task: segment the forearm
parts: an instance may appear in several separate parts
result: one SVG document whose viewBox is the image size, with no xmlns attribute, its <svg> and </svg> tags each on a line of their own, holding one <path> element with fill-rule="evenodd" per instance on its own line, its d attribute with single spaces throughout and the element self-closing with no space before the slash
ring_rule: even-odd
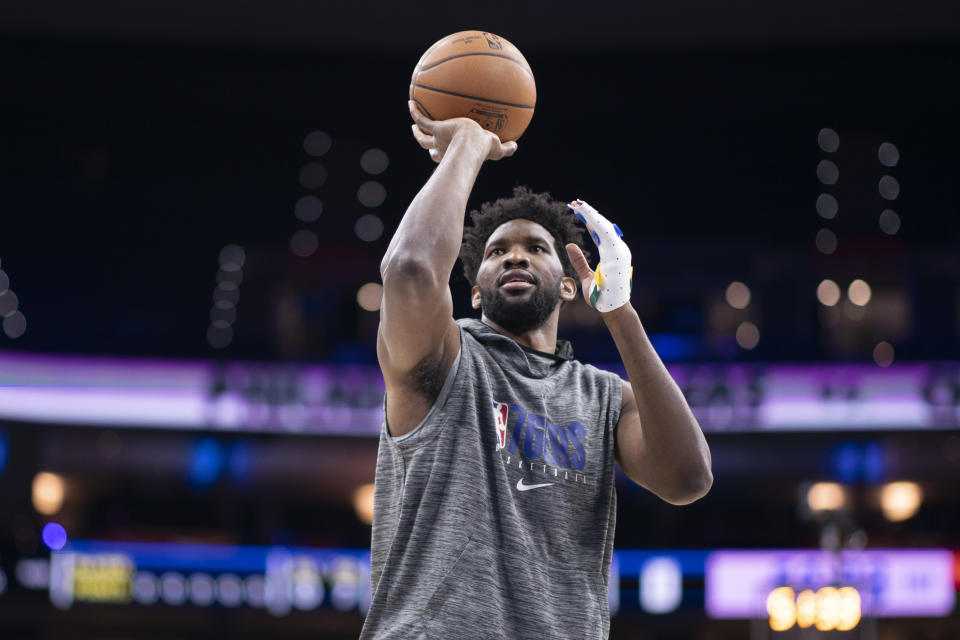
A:
<svg viewBox="0 0 960 640">
<path fill-rule="evenodd" d="M 439 165 L 408 207 L 387 249 L 381 267 L 381 272 L 385 275 L 391 264 L 408 264 L 412 261 L 429 270 L 436 279 L 446 284 L 458 256 L 461 245 L 467 201 L 487 152 L 480 136 L 468 129 L 454 137 Z"/>
<path fill-rule="evenodd" d="M 654 349 L 633 306 L 627 304 L 613 311 L 601 314 L 614 340 L 626 369 L 638 410 L 643 454 L 643 460 L 620 460 L 625 467 L 636 469 L 638 465 L 645 465 L 644 476 L 654 479 L 658 487 L 681 502 L 693 501 L 707 491 L 712 482 L 710 452 L 702 431 L 685 398 Z M 637 450 L 620 450 L 621 456 L 637 455 Z"/>
</svg>

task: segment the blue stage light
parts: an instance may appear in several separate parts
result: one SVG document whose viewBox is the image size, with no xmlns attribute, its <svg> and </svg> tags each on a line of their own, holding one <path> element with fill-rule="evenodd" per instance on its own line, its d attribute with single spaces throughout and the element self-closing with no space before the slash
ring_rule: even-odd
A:
<svg viewBox="0 0 960 640">
<path fill-rule="evenodd" d="M 9 442 L 5 432 L 0 429 L 0 472 L 2 472 L 7 464 L 9 456 Z"/>
<path fill-rule="evenodd" d="M 219 441 L 212 437 L 202 437 L 197 440 L 195 444 L 189 471 L 189 481 L 191 485 L 198 487 L 207 487 L 213 485 L 218 478 L 224 466 L 225 458 L 223 450 Z"/>
<path fill-rule="evenodd" d="M 686 334 L 664 333 L 649 334 L 649 338 L 659 356 L 665 361 L 690 359 L 699 355 L 701 343 L 699 336 Z"/>
<path fill-rule="evenodd" d="M 45 545 L 50 549 L 54 551 L 59 551 L 66 545 L 67 539 L 67 534 L 65 528 L 61 525 L 55 522 L 49 522 L 43 528 L 41 537 Z"/>
<path fill-rule="evenodd" d="M 875 483 L 883 480 L 887 474 L 885 450 L 880 442 L 870 440 L 865 442 L 845 441 L 835 447 L 831 452 L 830 461 L 831 472 L 838 481 L 848 484 L 859 482 Z"/>
</svg>

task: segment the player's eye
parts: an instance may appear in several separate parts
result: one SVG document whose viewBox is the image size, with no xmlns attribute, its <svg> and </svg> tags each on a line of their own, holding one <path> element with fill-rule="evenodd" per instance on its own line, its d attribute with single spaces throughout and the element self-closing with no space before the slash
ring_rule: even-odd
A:
<svg viewBox="0 0 960 640">
<path fill-rule="evenodd" d="M 492 249 L 491 249 L 488 255 L 492 256 L 497 255 L 499 255 L 503 253 L 503 249 L 499 248 L 494 248 Z"/>
<path fill-rule="evenodd" d="M 533 245 L 531 248 L 532 251 L 537 253 L 546 251 L 544 247 L 539 245 Z"/>
</svg>

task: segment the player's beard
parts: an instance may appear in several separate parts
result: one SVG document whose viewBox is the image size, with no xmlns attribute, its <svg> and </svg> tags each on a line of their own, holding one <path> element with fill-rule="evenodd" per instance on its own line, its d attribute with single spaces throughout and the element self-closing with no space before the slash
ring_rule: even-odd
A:
<svg viewBox="0 0 960 640">
<path fill-rule="evenodd" d="M 560 287 L 561 281 L 558 277 L 555 281 L 536 280 L 534 290 L 527 296 L 515 296 L 505 293 L 498 285 L 491 289 L 478 285 L 481 298 L 481 307 L 485 316 L 510 333 L 517 335 L 536 329 L 542 326 L 556 307 L 560 297 Z"/>
</svg>

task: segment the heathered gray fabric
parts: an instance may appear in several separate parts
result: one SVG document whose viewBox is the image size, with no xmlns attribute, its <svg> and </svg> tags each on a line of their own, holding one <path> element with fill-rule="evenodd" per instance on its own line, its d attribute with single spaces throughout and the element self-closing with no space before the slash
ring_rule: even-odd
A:
<svg viewBox="0 0 960 640">
<path fill-rule="evenodd" d="M 383 424 L 377 464 L 372 550 L 372 601 L 360 639 L 485 640 L 499 638 L 528 638 L 565 640 L 607 638 L 609 627 L 607 583 L 615 529 L 614 437 L 621 406 L 620 377 L 572 359 L 548 355 L 524 348 L 476 319 L 459 320 L 462 347 L 435 403 L 421 424 L 404 437 L 392 438 Z M 503 449 L 499 449 L 494 406 L 495 402 L 510 404 Z M 521 491 L 517 488 L 520 480 L 526 485 L 551 484 Z M 514 436 L 519 440 L 515 451 L 511 451 Z"/>
</svg>

